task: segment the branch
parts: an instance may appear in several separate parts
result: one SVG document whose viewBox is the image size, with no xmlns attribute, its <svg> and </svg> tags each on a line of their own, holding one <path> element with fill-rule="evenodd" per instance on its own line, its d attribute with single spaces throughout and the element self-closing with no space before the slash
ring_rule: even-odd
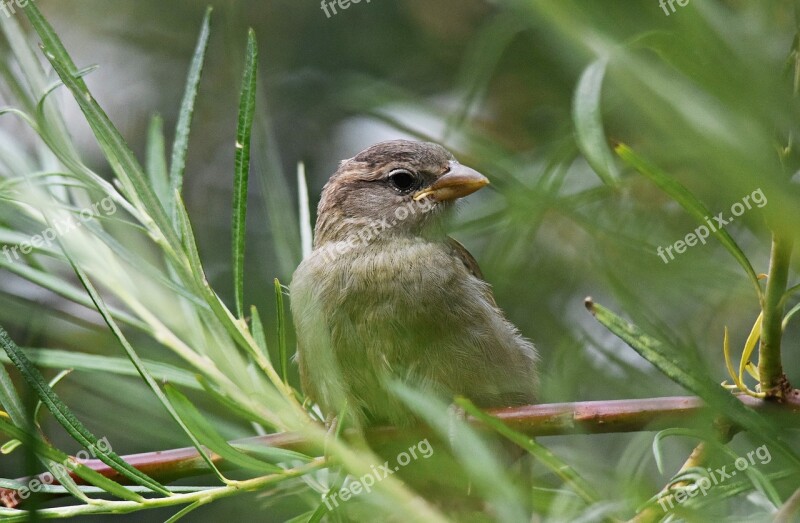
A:
<svg viewBox="0 0 800 523">
<path fill-rule="evenodd" d="M 796 516 L 800 514 L 800 489 L 798 489 L 784 504 L 775 515 L 774 523 L 791 523 L 792 521 L 796 521 Z"/>
<path fill-rule="evenodd" d="M 766 393 L 767 397 L 782 400 L 791 391 L 791 387 L 783 371 L 781 357 L 782 324 L 784 312 L 784 296 L 787 286 L 790 262 L 793 246 L 793 239 L 776 232 L 773 236 L 770 266 L 763 306 L 763 317 L 759 355 L 759 374 L 761 391 Z"/>
<path fill-rule="evenodd" d="M 487 413 L 499 419 L 512 428 L 533 437 L 572 434 L 600 434 L 659 430 L 669 427 L 690 427 L 692 418 L 706 412 L 705 404 L 698 397 L 684 396 L 642 399 L 633 399 L 547 404 L 487 410 Z M 203 475 L 211 472 L 194 447 L 122 456 L 125 461 L 159 482 L 170 482 L 183 478 Z M 778 412 L 782 419 L 795 426 L 800 426 L 800 393 L 796 391 L 784 403 L 778 404 L 743 395 L 736 397 L 746 405 L 761 412 Z M 322 452 L 296 433 L 279 433 L 235 441 L 231 444 L 255 444 L 307 453 Z M 414 430 L 383 427 L 370 430 L 366 436 L 370 444 L 378 446 L 417 431 L 423 437 L 430 432 L 422 426 Z M 117 472 L 98 460 L 86 460 L 83 464 L 118 482 L 126 481 Z M 0 500 L 9 508 L 17 507 L 20 501 L 13 490 L 0 489 Z M 223 468 L 230 468 L 221 457 L 209 452 L 213 462 Z M 17 481 L 27 485 L 31 478 L 24 478 Z M 474 418 L 468 418 L 471 424 L 481 426 Z M 73 475 L 73 479 L 80 484 L 83 480 Z"/>
</svg>

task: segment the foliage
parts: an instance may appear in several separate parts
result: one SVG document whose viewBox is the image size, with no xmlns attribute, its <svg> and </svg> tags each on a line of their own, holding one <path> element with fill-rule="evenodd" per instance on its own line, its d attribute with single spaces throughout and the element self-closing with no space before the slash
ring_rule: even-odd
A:
<svg viewBox="0 0 800 523">
<path fill-rule="evenodd" d="M 193 49 L 179 105 L 174 90 L 164 89 L 166 119 L 134 106 L 144 125 L 127 139 L 111 120 L 118 104 L 97 102 L 107 90 L 96 69 L 78 66 L 40 8 L 58 20 L 71 15 L 46 1 L 24 7 L 32 32 L 22 30 L 22 15 L 0 18 L 4 38 L 0 74 L 9 106 L 0 113 L 0 244 L 12 247 L 76 219 L 80 225 L 17 256 L 0 254 L 0 321 L 13 335 L 0 334 L 8 369 L 0 365 L 0 428 L 15 467 L 4 467 L 0 487 L 20 487 L 13 479 L 50 470 L 63 485 L 42 490 L 73 496 L 41 508 L 44 498 L 25 505 L 46 519 L 143 511 L 167 509 L 170 522 L 212 503 L 194 518 L 234 510 L 222 499 L 254 491 L 262 495 L 237 513 L 271 520 L 317 521 L 327 515 L 326 501 L 351 478 L 363 477 L 384 461 L 357 441 L 327 433 L 297 387 L 282 287 L 310 241 L 308 205 L 339 158 L 355 150 L 355 135 L 405 135 L 441 142 L 492 179 L 494 192 L 476 196 L 453 226 L 481 263 L 502 307 L 542 351 L 542 402 L 693 393 L 711 407 L 693 431 L 668 431 L 650 434 L 529 439 L 459 401 L 464 409 L 536 457 L 530 489 L 498 459 L 489 438 L 447 414 L 444 404 L 398 385 L 398 393 L 445 442 L 449 438 L 457 469 L 499 520 L 528 520 L 530 511 L 555 520 L 624 519 L 638 513 L 653 519 L 766 518 L 790 498 L 800 475 L 796 431 L 747 409 L 719 384 L 729 372 L 733 390 L 781 399 L 792 392 L 782 385 L 800 379 L 796 336 L 793 244 L 800 224 L 797 210 L 799 40 L 792 2 L 697 2 L 668 13 L 658 6 L 582 0 L 520 0 L 420 3 L 407 0 L 388 6 L 362 3 L 329 19 L 314 6 L 292 6 L 281 12 L 244 1 L 238 16 L 229 4 L 214 13 L 252 22 L 256 31 L 229 22 L 233 42 L 248 37 L 241 64 L 213 38 L 212 13 L 187 2 L 120 7 L 122 20 L 154 10 L 183 30 L 191 21 Z M 448 516 L 393 474 L 326 516 L 334 521 L 394 514 L 403 520 L 444 521 Z M 163 483 L 120 462 L 118 441 L 138 442 L 131 452 L 193 444 L 207 462 L 207 487 Z M 97 449 L 107 433 L 115 448 L 98 456 L 131 485 L 102 478 L 84 465 L 73 469 L 88 484 L 79 486 L 56 467 L 78 448 Z M 724 466 L 765 444 L 774 457 L 698 496 L 704 470 Z M 227 444 L 233 438 L 288 431 L 299 433 L 310 445 L 299 452 Z M 757 192 L 764 198 L 692 247 L 686 236 Z M 113 37 L 146 56 L 162 55 L 132 30 L 117 28 Z M 291 165 L 306 159 L 312 196 L 307 193 L 305 163 L 298 168 L 297 199 L 278 150 Z M 702 462 L 681 467 L 697 438 L 709 443 Z M 715 430 L 721 417 L 745 429 L 729 443 Z M 592 311 L 617 339 L 591 321 L 580 305 L 589 293 L 598 299 Z M 662 512 L 659 502 L 681 491 L 689 498 Z M 24 521 L 25 510 L 0 509 L 2 520 Z M 231 114 L 224 139 L 211 114 Z M 226 160 L 230 177 L 218 184 L 217 156 Z M 741 337 L 745 349 L 737 370 L 730 353 Z M 11 338 L 34 343 L 62 349 L 20 348 Z M 164 122 L 175 121 L 173 141 L 164 136 Z M 685 243 L 662 260 L 658 248 Z M 334 133 L 346 136 L 335 147 L 325 138 Z M 222 184 L 231 196 L 219 211 Z M 359 27 L 359 47 L 352 44 L 351 27 Z M 75 122 L 78 107 L 89 129 Z M 100 153 L 85 144 L 90 133 Z M 237 470 L 217 467 L 220 457 Z M 42 405 L 52 416 L 34 416 Z"/>
</svg>

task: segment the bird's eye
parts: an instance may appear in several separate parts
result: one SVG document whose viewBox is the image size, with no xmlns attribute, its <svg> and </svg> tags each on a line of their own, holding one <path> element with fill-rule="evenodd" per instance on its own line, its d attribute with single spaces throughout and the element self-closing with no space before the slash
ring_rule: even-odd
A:
<svg viewBox="0 0 800 523">
<path fill-rule="evenodd" d="M 403 169 L 399 169 L 392 172 L 388 178 L 389 183 L 396 189 L 402 192 L 406 192 L 416 188 L 419 184 L 417 177 L 412 173 Z"/>
</svg>

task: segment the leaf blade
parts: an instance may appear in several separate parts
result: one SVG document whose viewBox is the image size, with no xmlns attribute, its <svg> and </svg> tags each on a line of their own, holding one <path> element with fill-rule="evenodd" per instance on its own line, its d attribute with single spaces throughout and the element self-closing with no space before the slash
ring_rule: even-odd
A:
<svg viewBox="0 0 800 523">
<path fill-rule="evenodd" d="M 96 449 L 98 458 L 106 464 L 134 483 L 147 487 L 156 492 L 163 495 L 170 495 L 169 491 L 159 483 L 131 466 L 111 450 L 106 451 L 103 445 L 98 445 L 99 441 L 74 415 L 55 393 L 41 374 L 23 352 L 13 341 L 5 330 L 0 326 L 0 344 L 15 366 L 20 372 L 25 380 L 56 419 L 72 437 L 87 449 L 91 448 Z"/>
<path fill-rule="evenodd" d="M 637 154 L 625 144 L 619 143 L 615 149 L 616 153 L 629 165 L 653 182 L 678 203 L 693 217 L 704 226 L 712 214 L 699 199 L 681 184 L 667 175 L 666 173 Z M 735 241 L 726 230 L 712 227 L 711 233 L 729 252 L 745 271 L 757 291 L 757 295 L 761 298 L 763 293 L 756 273 L 747 257 Z"/>
<path fill-rule="evenodd" d="M 590 166 L 606 185 L 613 187 L 617 185 L 620 176 L 607 140 L 602 121 L 601 96 L 603 82 L 608 62 L 607 58 L 601 58 L 592 63 L 582 74 L 575 91 L 573 102 L 573 121 L 578 146 Z"/>
<path fill-rule="evenodd" d="M 256 97 L 257 67 L 258 49 L 254 31 L 250 29 L 248 33 L 248 40 L 245 64 L 245 69 L 240 100 L 235 159 L 235 172 L 233 214 L 233 264 L 236 310 L 239 318 L 244 317 L 244 259 L 247 207 L 248 183 L 249 179 L 251 140 L 254 120 Z"/>
<path fill-rule="evenodd" d="M 185 89 L 176 126 L 175 137 L 172 150 L 169 177 L 169 194 L 181 193 L 183 184 L 190 133 L 198 89 L 204 66 L 210 33 L 210 21 L 213 8 L 209 6 L 206 10 L 201 26 L 200 33 L 187 77 Z M 178 225 L 178 217 L 175 202 L 172 198 L 169 203 L 169 211 L 174 225 L 177 231 Z"/>
</svg>

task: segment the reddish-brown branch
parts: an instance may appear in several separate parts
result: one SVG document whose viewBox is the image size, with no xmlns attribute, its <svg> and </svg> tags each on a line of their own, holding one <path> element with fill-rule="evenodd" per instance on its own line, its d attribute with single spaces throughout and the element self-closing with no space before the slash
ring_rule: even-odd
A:
<svg viewBox="0 0 800 523">
<path fill-rule="evenodd" d="M 774 523 L 790 523 L 798 520 L 796 519 L 800 514 L 800 488 L 794 492 L 794 493 L 784 504 L 776 514 L 774 519 Z"/>
<path fill-rule="evenodd" d="M 690 426 L 694 418 L 706 410 L 701 399 L 694 397 L 664 397 L 663 398 L 635 399 L 547 404 L 488 410 L 488 413 L 500 419 L 516 430 L 532 436 L 548 436 L 570 434 L 590 434 L 631 432 Z M 207 474 L 209 469 L 194 447 L 122 456 L 128 463 L 160 482 L 166 483 L 182 478 Z M 737 397 L 750 407 L 763 412 L 778 411 L 788 423 L 800 425 L 800 416 L 785 416 L 789 414 L 800 414 L 800 395 L 795 390 L 782 405 L 743 395 Z M 240 440 L 232 443 L 254 444 L 312 453 L 320 450 L 312 448 L 299 434 L 282 433 Z M 377 446 L 401 436 L 408 437 L 409 431 L 387 427 L 372 430 L 368 435 L 369 441 Z M 117 472 L 98 460 L 87 460 L 85 465 L 114 480 L 124 482 Z M 0 489 L 0 500 L 18 499 L 10 490 Z M 225 463 L 219 456 L 211 454 L 213 461 L 225 469 Z M 12 508 L 20 503 L 4 503 Z M 476 419 L 469 420 L 478 426 Z M 419 428 L 421 435 L 426 429 Z M 22 484 L 30 479 L 21 479 Z M 83 481 L 75 477 L 78 484 Z"/>
</svg>

